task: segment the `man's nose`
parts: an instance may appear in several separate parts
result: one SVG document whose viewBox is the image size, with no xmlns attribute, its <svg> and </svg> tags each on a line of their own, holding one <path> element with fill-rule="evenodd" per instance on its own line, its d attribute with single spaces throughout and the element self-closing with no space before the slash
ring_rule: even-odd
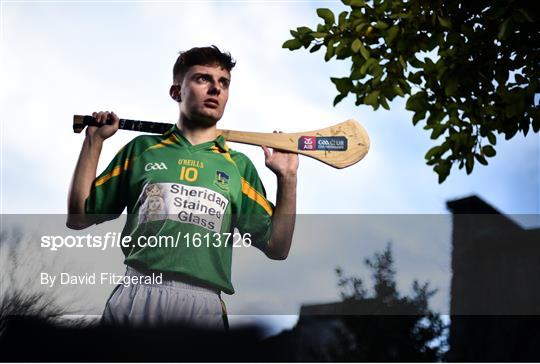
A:
<svg viewBox="0 0 540 364">
<path fill-rule="evenodd" d="M 212 83 L 208 92 L 213 95 L 219 95 L 221 93 L 221 89 L 217 83 Z"/>
</svg>

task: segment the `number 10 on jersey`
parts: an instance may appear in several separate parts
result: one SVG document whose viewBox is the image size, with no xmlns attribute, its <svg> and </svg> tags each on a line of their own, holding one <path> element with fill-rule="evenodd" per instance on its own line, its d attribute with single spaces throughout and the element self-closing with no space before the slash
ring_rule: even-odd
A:
<svg viewBox="0 0 540 364">
<path fill-rule="evenodd" d="M 180 172 L 180 180 L 184 180 L 189 182 L 193 182 L 197 180 L 198 176 L 198 169 L 194 167 L 190 167 L 182 166 Z"/>
</svg>

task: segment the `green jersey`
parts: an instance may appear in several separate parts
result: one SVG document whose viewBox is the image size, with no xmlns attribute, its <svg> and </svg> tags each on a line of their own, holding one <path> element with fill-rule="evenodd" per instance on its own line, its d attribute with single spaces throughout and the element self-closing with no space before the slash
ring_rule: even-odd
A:
<svg viewBox="0 0 540 364">
<path fill-rule="evenodd" d="M 132 245 L 122 248 L 125 256 L 125 264 L 163 272 L 177 273 L 210 285 L 228 294 L 234 293 L 231 278 L 232 246 L 241 242 L 240 235 L 247 238 L 243 244 L 248 242 L 262 250 L 270 239 L 271 221 L 274 205 L 266 199 L 266 193 L 254 165 L 244 154 L 229 149 L 222 136 L 217 137 L 214 141 L 193 145 L 186 139 L 179 128 L 175 126 L 162 135 L 143 135 L 135 138 L 120 150 L 102 174 L 96 178 L 85 204 L 85 214 L 96 214 L 96 222 L 118 217 L 127 206 L 127 220 L 122 235 L 131 237 Z M 241 234 L 232 235 L 236 226 Z M 157 237 L 168 237 L 158 241 Z"/>
</svg>

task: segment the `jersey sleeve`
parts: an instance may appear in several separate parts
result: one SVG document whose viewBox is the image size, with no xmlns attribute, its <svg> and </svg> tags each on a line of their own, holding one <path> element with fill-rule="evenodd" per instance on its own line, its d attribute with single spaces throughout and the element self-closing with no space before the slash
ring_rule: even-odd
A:
<svg viewBox="0 0 540 364">
<path fill-rule="evenodd" d="M 246 156 L 239 161 L 240 166 L 242 190 L 240 206 L 236 222 L 236 226 L 241 234 L 249 233 L 252 245 L 263 251 L 270 239 L 272 223 L 272 217 L 275 207 L 266 197 L 266 192 L 255 167 Z"/>
<path fill-rule="evenodd" d="M 90 194 L 85 202 L 85 214 L 91 215 L 95 223 L 98 223 L 118 217 L 127 205 L 128 187 L 128 176 L 130 161 L 130 157 L 131 143 L 127 143 L 115 156 L 106 168 L 94 181 L 91 188 Z"/>
</svg>

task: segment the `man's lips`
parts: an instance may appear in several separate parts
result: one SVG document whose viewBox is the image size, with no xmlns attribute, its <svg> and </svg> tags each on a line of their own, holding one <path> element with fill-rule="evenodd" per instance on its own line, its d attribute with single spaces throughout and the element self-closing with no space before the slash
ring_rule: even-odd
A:
<svg viewBox="0 0 540 364">
<path fill-rule="evenodd" d="M 217 108 L 219 106 L 219 102 L 215 99 L 211 98 L 210 99 L 206 99 L 204 102 L 205 105 L 208 106 L 215 108 Z"/>
</svg>

